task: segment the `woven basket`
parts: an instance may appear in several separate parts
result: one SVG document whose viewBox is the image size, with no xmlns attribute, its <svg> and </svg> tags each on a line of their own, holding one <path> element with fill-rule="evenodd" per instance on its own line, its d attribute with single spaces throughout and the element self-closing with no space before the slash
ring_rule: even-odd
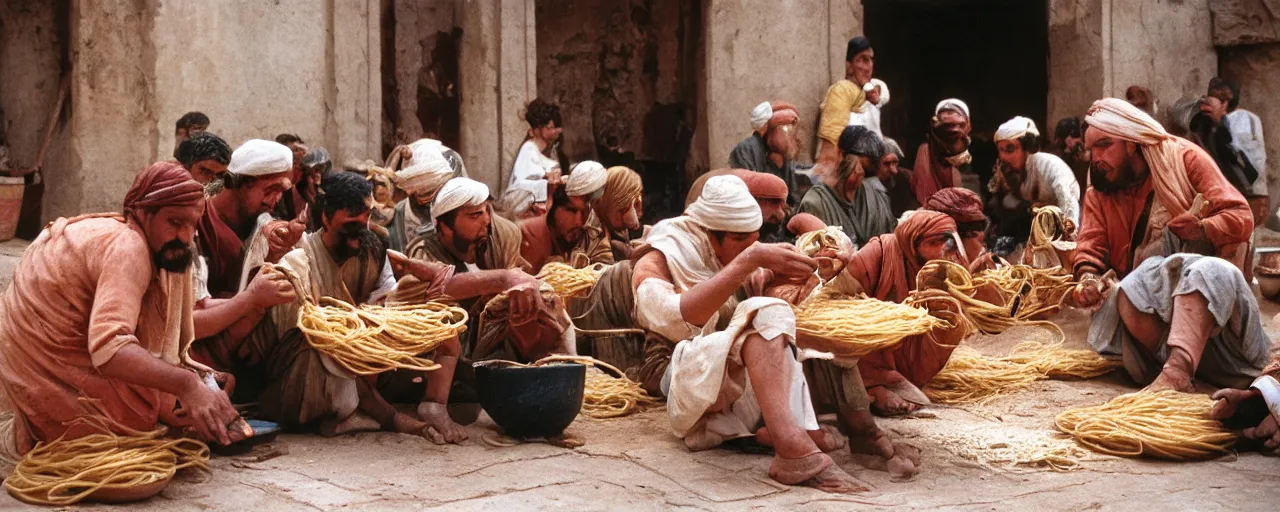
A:
<svg viewBox="0 0 1280 512">
<path fill-rule="evenodd" d="M 21 213 L 25 188 L 24 179 L 20 177 L 0 177 L 0 242 L 9 240 L 15 237 Z"/>
</svg>

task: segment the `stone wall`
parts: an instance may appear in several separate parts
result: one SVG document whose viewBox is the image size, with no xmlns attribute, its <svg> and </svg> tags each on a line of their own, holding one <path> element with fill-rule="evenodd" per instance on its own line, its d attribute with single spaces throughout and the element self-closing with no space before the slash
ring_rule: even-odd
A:
<svg viewBox="0 0 1280 512">
<path fill-rule="evenodd" d="M 424 137 L 440 140 L 450 147 L 458 147 L 460 118 L 458 80 L 459 76 L 458 43 L 462 33 L 456 29 L 455 0 L 396 0 L 393 4 L 392 34 L 384 33 L 384 40 L 390 36 L 393 47 L 384 81 L 384 93 L 389 94 L 384 131 L 384 146 L 406 143 Z"/>
<path fill-rule="evenodd" d="M 1207 0 L 1107 0 L 1110 5 L 1110 34 L 1109 56 L 1110 76 L 1105 91 L 1120 98 L 1129 85 L 1141 85 L 1150 89 L 1161 107 L 1167 107 L 1186 95 L 1202 95 L 1210 79 L 1218 74 L 1218 61 L 1212 38 L 1212 23 Z"/>
<path fill-rule="evenodd" d="M 1049 89 L 1047 122 L 1055 124 L 1064 117 L 1083 116 L 1092 102 L 1104 96 L 1106 73 L 1103 56 L 1106 49 L 1103 36 L 1110 33 L 1104 30 L 1103 21 L 1106 17 L 1103 10 L 1104 0 L 1049 0 Z M 1041 133 L 1051 133 L 1052 125 L 1046 130 Z"/>
</svg>

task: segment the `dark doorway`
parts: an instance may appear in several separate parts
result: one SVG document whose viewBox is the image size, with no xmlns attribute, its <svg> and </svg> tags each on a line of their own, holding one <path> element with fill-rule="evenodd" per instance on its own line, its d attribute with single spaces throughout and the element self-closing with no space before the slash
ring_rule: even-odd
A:
<svg viewBox="0 0 1280 512">
<path fill-rule="evenodd" d="M 875 76 L 885 81 L 892 95 L 882 115 L 883 133 L 899 142 L 912 162 L 918 145 L 922 143 L 937 101 L 957 97 L 969 105 L 973 127 L 972 170 L 986 180 L 997 157 L 991 136 L 1000 124 L 1019 114 L 1035 120 L 1043 135 L 1053 131 L 1046 123 L 1048 82 L 1048 25 L 1046 0 L 864 0 L 864 27 L 876 53 Z"/>
</svg>

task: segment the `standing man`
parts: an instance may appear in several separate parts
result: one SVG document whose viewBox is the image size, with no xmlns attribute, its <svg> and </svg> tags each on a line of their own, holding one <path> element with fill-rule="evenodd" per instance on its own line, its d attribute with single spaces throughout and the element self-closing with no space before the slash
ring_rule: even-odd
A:
<svg viewBox="0 0 1280 512">
<path fill-rule="evenodd" d="M 1094 102 L 1086 119 L 1085 145 L 1092 157 L 1091 186 L 1086 194 L 1074 266 L 1075 275 L 1083 281 L 1094 281 L 1111 269 L 1121 278 L 1149 257 L 1184 252 L 1200 252 L 1221 257 L 1241 268 L 1253 227 L 1252 216 L 1244 197 L 1226 180 L 1208 153 L 1189 141 L 1169 135 L 1156 121 L 1136 107 L 1118 99 L 1108 98 Z"/>
<path fill-rule="evenodd" d="M 179 145 L 190 137 L 207 129 L 210 123 L 210 119 L 202 112 L 193 111 L 185 114 L 176 121 L 175 126 L 175 157 Z"/>
<path fill-rule="evenodd" d="M 868 39 L 859 35 L 848 42 L 846 50 L 845 80 L 838 81 L 829 88 L 820 107 L 821 113 L 818 136 L 819 144 L 814 175 L 820 176 L 834 171 L 839 162 L 838 140 L 845 127 L 849 125 L 852 114 L 861 113 L 868 107 L 863 87 L 872 79 L 874 68 L 874 51 Z"/>
<path fill-rule="evenodd" d="M 1239 108 L 1240 89 L 1235 82 L 1215 77 L 1209 84 L 1208 95 L 1216 98 L 1225 106 L 1226 116 L 1214 115 L 1225 119 L 1221 121 L 1230 132 L 1233 147 L 1242 154 L 1256 172 L 1257 178 L 1242 191 L 1253 213 L 1255 227 L 1261 225 L 1270 216 L 1267 177 L 1267 160 L 1263 127 L 1260 118 L 1252 112 Z"/>
<path fill-rule="evenodd" d="M 15 460 L 41 442 L 50 442 L 64 435 L 71 439 L 95 433 L 93 429 L 75 428 L 74 418 L 99 414 L 130 429 L 149 431 L 161 423 L 177 428 L 190 427 L 206 441 L 228 444 L 237 438 L 224 427 L 239 416 L 224 393 L 207 388 L 200 374 L 211 370 L 186 359 L 185 354 L 194 337 L 191 326 L 193 302 L 191 264 L 194 239 L 204 203 L 204 189 L 185 169 L 174 163 L 160 161 L 139 174 L 124 198 L 123 214 L 93 214 L 52 222 L 27 249 L 6 292 L 0 298 L 0 385 L 8 398 L 0 415 L 0 459 Z M 186 414 L 180 417 L 174 413 L 178 401 Z"/>
<path fill-rule="evenodd" d="M 777 176 L 785 182 L 789 191 L 786 205 L 793 208 L 798 205 L 808 187 L 807 180 L 796 173 L 796 164 L 795 159 L 799 146 L 797 125 L 799 120 L 798 112 L 794 106 L 788 103 L 777 101 L 760 103 L 751 113 L 753 133 L 734 148 L 729 157 L 729 167 L 767 173 Z"/>
<path fill-rule="evenodd" d="M 962 185 L 960 168 L 969 166 L 972 160 L 968 150 L 971 140 L 969 136 L 971 128 L 969 108 L 965 102 L 954 98 L 944 100 L 938 103 L 928 131 L 926 141 L 919 146 L 915 159 L 911 183 L 917 201 L 923 205 L 933 194 L 942 189 Z"/>
<path fill-rule="evenodd" d="M 836 172 L 823 176 L 822 181 L 806 194 L 799 208 L 800 213 L 812 214 L 829 226 L 841 226 L 854 243 L 860 245 L 880 235 L 892 232 L 897 223 L 887 191 L 883 189 L 869 187 L 864 181 L 868 175 L 875 176 L 884 152 L 884 147 L 879 137 L 864 126 L 847 126 L 839 138 L 840 161 Z"/>
<path fill-rule="evenodd" d="M 218 179 L 227 171 L 232 152 L 228 144 L 218 136 L 208 132 L 199 132 L 179 144 L 175 153 L 175 157 L 196 181 L 206 186 Z"/>
<path fill-rule="evenodd" d="M 608 173 L 601 164 L 593 161 L 584 161 L 575 165 L 564 187 L 557 187 L 552 195 L 552 204 L 547 214 L 521 221 L 521 257 L 530 264 L 532 273 L 538 273 L 544 264 L 551 262 L 567 263 L 576 268 L 581 268 L 597 263 L 612 264 L 614 260 L 608 243 L 601 232 L 587 223 L 591 213 L 591 203 L 602 196 Z"/>
</svg>

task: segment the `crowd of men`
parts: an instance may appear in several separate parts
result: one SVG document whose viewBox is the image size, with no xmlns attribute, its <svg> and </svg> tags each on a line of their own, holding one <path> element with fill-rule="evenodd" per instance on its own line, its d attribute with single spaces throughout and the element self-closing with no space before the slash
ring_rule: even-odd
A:
<svg viewBox="0 0 1280 512">
<path fill-rule="evenodd" d="M 648 392 L 666 398 L 671 431 L 694 451 L 748 438 L 775 451 L 768 475 L 779 482 L 844 493 L 867 489 L 826 455 L 838 448 L 883 457 L 898 475 L 914 475 L 921 453 L 876 427 L 876 416 L 907 414 L 929 403 L 923 391 L 968 331 L 954 306 L 934 302 L 930 313 L 953 321 L 856 361 L 801 350 L 792 307 L 822 290 L 901 303 L 914 290 L 941 286 L 947 260 L 977 271 L 1022 260 L 1034 208 L 1055 206 L 1075 247 L 1052 259 L 1081 281 L 1070 303 L 1096 311 L 1087 341 L 1100 352 L 1122 356 L 1128 375 L 1147 389 L 1193 390 L 1197 382 L 1223 388 L 1216 414 L 1227 419 L 1246 401 L 1259 399 L 1249 383 L 1276 368 L 1248 276 L 1253 226 L 1266 217 L 1265 169 L 1258 118 L 1238 108 L 1239 88 L 1217 79 L 1186 122 L 1189 139 L 1173 135 L 1138 105 L 1112 97 L 1095 102 L 1083 117 L 1058 122 L 1052 152 L 1032 119 L 1015 116 L 994 132 L 999 162 L 986 186 L 972 186 L 970 108 L 960 99 L 942 99 L 910 167 L 904 149 L 883 134 L 878 110 L 889 101 L 888 85 L 874 77 L 874 48 L 861 36 L 848 42 L 846 78 L 829 87 L 820 109 L 816 166 L 798 163 L 798 108 L 783 101 L 764 102 L 750 113 L 751 133 L 726 157 L 730 168 L 709 172 L 692 185 L 683 215 L 643 226 L 642 178 L 632 169 L 583 161 L 563 169 L 553 150 L 563 128 L 557 106 L 537 99 L 527 107 L 528 134 L 501 195 L 468 176 L 461 154 L 428 138 L 395 148 L 381 165 L 368 160 L 334 168 L 329 152 L 292 135 L 245 141 L 233 151 L 200 113 L 185 115 L 176 126 L 175 160 L 155 163 L 137 175 L 120 212 L 56 219 L 29 245 L 0 306 L 0 457 L 10 461 L 43 442 L 67 435 L 70 419 L 96 413 L 132 429 L 148 430 L 160 423 L 222 445 L 242 440 L 235 403 L 257 403 L 256 415 L 291 429 L 333 434 L 378 429 L 423 436 L 441 444 L 461 442 L 477 413 L 470 361 L 501 359 L 521 361 L 591 350 L 577 339 L 577 329 L 641 329 L 647 333 L 636 377 Z M 353 375 L 310 346 L 297 324 L 303 300 L 323 297 L 358 305 L 452 300 L 472 312 L 470 328 L 429 355 L 441 368 L 427 373 L 396 371 L 370 378 Z M 549 262 L 608 266 L 587 298 L 564 300 L 534 275 Z M 829 258 L 808 257 L 792 244 L 799 235 L 825 229 L 841 243 Z M 1249 426 L 1244 435 L 1273 450 L 1280 442 L 1274 417 Z M 838 426 L 821 425 L 818 414 L 836 414 Z M 391 404 L 408 402 L 417 408 L 403 413 Z"/>
</svg>

